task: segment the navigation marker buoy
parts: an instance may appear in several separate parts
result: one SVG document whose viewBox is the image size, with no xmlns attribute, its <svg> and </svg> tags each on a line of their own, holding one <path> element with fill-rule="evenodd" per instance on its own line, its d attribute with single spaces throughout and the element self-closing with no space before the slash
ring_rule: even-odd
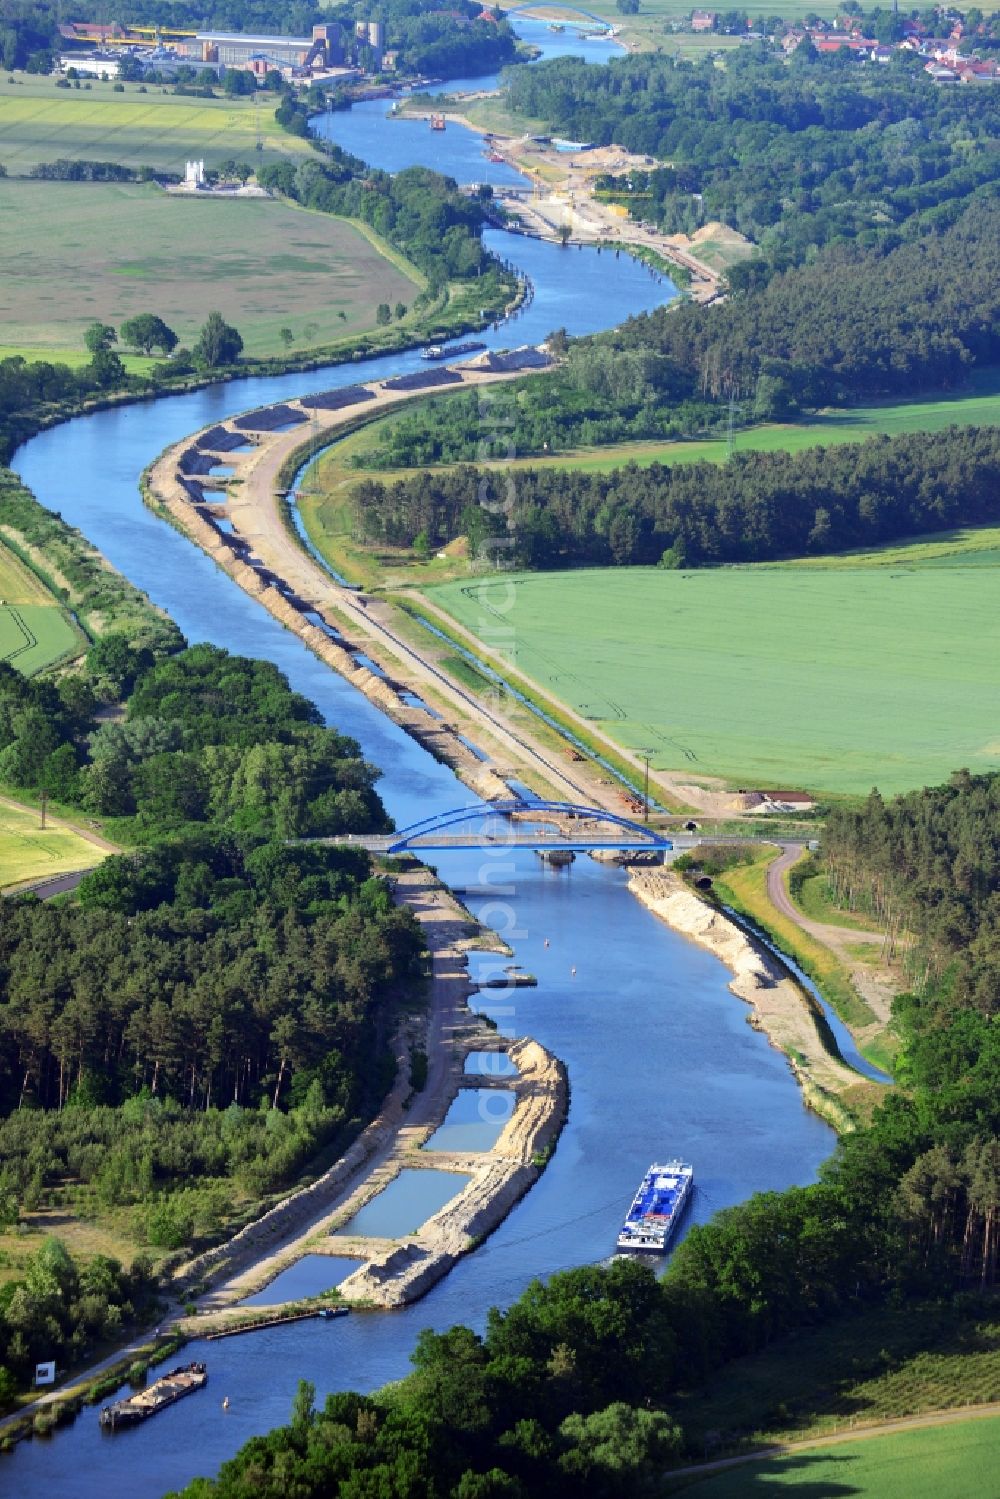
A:
<svg viewBox="0 0 1000 1499">
<path fill-rule="evenodd" d="M 227 1412 L 230 1407 L 230 1402 L 228 1396 L 223 1398 L 222 1406 L 223 1410 Z"/>
</svg>

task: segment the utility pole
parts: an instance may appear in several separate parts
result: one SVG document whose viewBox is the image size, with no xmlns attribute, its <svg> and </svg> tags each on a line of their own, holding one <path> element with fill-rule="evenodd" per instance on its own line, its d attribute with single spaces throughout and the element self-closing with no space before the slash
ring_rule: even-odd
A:
<svg viewBox="0 0 1000 1499">
<path fill-rule="evenodd" d="M 40 824 L 41 829 L 45 830 L 46 824 L 47 792 L 43 790 L 41 793 L 40 802 L 41 819 Z"/>
<path fill-rule="evenodd" d="M 644 763 L 643 817 L 644 822 L 648 823 L 650 810 L 649 783 L 650 760 L 655 751 L 651 749 L 642 749 L 638 751 Z"/>
</svg>

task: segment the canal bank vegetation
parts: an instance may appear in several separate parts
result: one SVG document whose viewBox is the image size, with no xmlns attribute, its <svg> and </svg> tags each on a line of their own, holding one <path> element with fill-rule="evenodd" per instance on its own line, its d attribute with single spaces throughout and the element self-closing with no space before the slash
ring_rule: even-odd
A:
<svg viewBox="0 0 1000 1499">
<path fill-rule="evenodd" d="M 877 1065 L 889 1068 L 896 1043 L 852 980 L 850 969 L 839 955 L 779 910 L 771 901 L 768 889 L 768 869 L 781 853 L 777 848 L 766 847 L 751 851 L 750 857 L 719 871 L 714 877 L 713 891 L 722 902 L 748 918 L 765 933 L 779 951 L 789 957 L 813 982 L 838 1015 L 856 1036 L 860 1033 L 865 1037 L 863 1049 Z M 845 922 L 845 939 L 851 933 Z"/>
<path fill-rule="evenodd" d="M 114 1257 L 96 1253 L 83 1261 L 71 1255 L 58 1237 L 48 1236 L 23 1258 L 17 1279 L 7 1279 L 0 1289 L 0 1409 L 15 1408 L 30 1385 L 37 1361 L 54 1360 L 60 1370 L 98 1356 L 133 1327 L 151 1319 L 156 1307 L 156 1280 L 149 1258 L 137 1256 L 128 1270 Z"/>
<path fill-rule="evenodd" d="M 120 635 L 131 647 L 161 656 L 179 647 L 182 638 L 176 626 L 143 593 L 110 566 L 81 533 L 41 505 L 10 470 L 0 467 L 0 535 L 8 548 L 62 607 L 70 611 L 92 641 L 109 634 Z M 12 599 L 5 588 L 4 593 L 9 603 Z"/>
<path fill-rule="evenodd" d="M 984 193 L 948 223 L 929 229 L 913 242 L 865 248 L 838 245 L 760 285 L 751 284 L 709 308 L 677 303 L 631 318 L 615 330 L 570 343 L 565 367 L 541 383 L 536 377 L 512 387 L 505 442 L 520 456 L 556 453 L 581 446 L 650 439 L 672 439 L 726 432 L 733 414 L 745 421 L 783 422 L 817 409 L 954 391 L 973 371 L 1000 363 L 1000 343 L 992 331 L 997 293 L 995 254 L 1000 202 Z M 368 456 L 367 467 L 406 467 L 413 463 L 482 461 L 479 426 L 458 401 L 433 406 L 424 421 L 394 428 L 384 452 Z M 865 286 L 865 318 L 858 318 L 857 295 Z"/>
<path fill-rule="evenodd" d="M 544 122 L 547 132 L 573 140 L 615 146 L 646 159 L 595 181 L 642 222 L 653 222 L 666 234 L 694 233 L 705 224 L 722 221 L 755 242 L 759 253 L 731 279 L 739 287 L 801 262 L 830 244 L 893 244 L 948 222 L 979 193 L 992 190 L 1000 104 L 991 89 L 951 89 L 926 76 L 923 57 L 897 50 L 889 67 L 874 66 L 844 49 L 831 56 L 801 46 L 788 58 L 764 44 L 738 47 L 720 59 L 713 54 L 692 62 L 665 55 L 626 56 L 598 66 L 566 56 L 504 73 L 503 104 L 513 113 Z M 735 32 L 749 25 L 741 13 L 718 18 Z"/>
<path fill-rule="evenodd" d="M 1000 1190 L 1000 1058 L 993 1037 L 998 777 L 958 775 L 948 785 L 831 817 L 831 865 L 875 906 L 896 890 L 918 943 L 908 956 L 915 987 L 896 1005 L 906 1086 L 886 1097 L 868 1123 L 842 1138 L 816 1185 L 760 1194 L 690 1229 L 661 1280 L 634 1260 L 563 1272 L 533 1286 L 507 1310 L 491 1310 L 483 1335 L 464 1328 L 420 1334 L 410 1379 L 372 1396 L 335 1394 L 317 1411 L 310 1387 L 301 1387 L 290 1426 L 251 1441 L 214 1481 L 198 1480 L 184 1492 L 192 1499 L 265 1499 L 285 1493 L 293 1474 L 304 1499 L 350 1484 L 360 1492 L 525 1496 L 545 1492 L 616 1496 L 640 1485 L 656 1493 L 672 1467 L 732 1448 L 744 1452 L 773 1435 L 937 1409 L 996 1396 L 997 1203 Z"/>
<path fill-rule="evenodd" d="M 87 875 L 70 901 L 10 900 L 0 930 L 0 1176 L 4 1297 L 21 1298 L 33 1237 L 54 1223 L 74 1253 L 165 1256 L 217 1241 L 336 1154 L 379 1105 L 392 1080 L 391 1038 L 398 1011 L 422 991 L 422 941 L 410 913 L 397 907 L 363 852 L 288 843 L 297 836 L 387 828 L 370 768 L 353 741 L 322 725 L 318 712 L 271 666 L 201 645 L 161 661 L 112 634 L 89 651 L 84 674 L 49 684 L 0 666 L 0 777 L 91 814 L 137 847 Z M 97 720 L 99 702 L 115 711 Z M 24 1359 L 45 1351 L 33 1341 Z"/>
</svg>

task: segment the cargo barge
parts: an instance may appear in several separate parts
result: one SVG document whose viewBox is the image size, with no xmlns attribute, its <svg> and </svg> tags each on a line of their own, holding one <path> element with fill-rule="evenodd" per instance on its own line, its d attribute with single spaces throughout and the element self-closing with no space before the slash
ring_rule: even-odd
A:
<svg viewBox="0 0 1000 1499">
<path fill-rule="evenodd" d="M 487 345 L 480 341 L 469 341 L 450 346 L 440 345 L 432 345 L 422 351 L 421 358 L 428 361 L 437 361 L 484 349 Z"/>
<path fill-rule="evenodd" d="M 662 1164 L 651 1165 L 642 1181 L 630 1207 L 617 1240 L 618 1251 L 665 1253 L 693 1188 L 693 1166 L 676 1159 Z"/>
<path fill-rule="evenodd" d="M 161 1377 L 143 1390 L 103 1408 L 99 1416 L 100 1426 L 112 1431 L 140 1423 L 182 1398 L 204 1387 L 208 1382 L 207 1366 L 201 1362 L 193 1362 L 185 1366 L 180 1366 Z"/>
</svg>

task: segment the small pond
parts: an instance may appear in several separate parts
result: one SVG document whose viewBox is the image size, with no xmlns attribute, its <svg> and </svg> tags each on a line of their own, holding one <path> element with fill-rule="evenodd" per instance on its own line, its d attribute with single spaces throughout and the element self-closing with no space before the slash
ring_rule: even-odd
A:
<svg viewBox="0 0 1000 1499">
<path fill-rule="evenodd" d="M 303 1257 L 279 1273 L 266 1287 L 241 1301 L 242 1306 L 271 1306 L 316 1296 L 335 1287 L 365 1263 L 364 1259 L 312 1254 Z"/>
<path fill-rule="evenodd" d="M 426 1143 L 424 1149 L 435 1151 L 455 1151 L 478 1152 L 491 1150 L 514 1112 L 515 1094 L 509 1089 L 462 1088 L 451 1105 L 443 1122 Z"/>
<path fill-rule="evenodd" d="M 368 1203 L 338 1232 L 344 1234 L 389 1238 L 404 1237 L 414 1232 L 464 1188 L 470 1179 L 467 1174 L 428 1169 L 407 1168 Z"/>
<path fill-rule="evenodd" d="M 506 1051 L 472 1051 L 466 1058 L 464 1070 L 466 1074 L 494 1078 L 514 1077 L 519 1075 L 519 1069 Z"/>
</svg>

